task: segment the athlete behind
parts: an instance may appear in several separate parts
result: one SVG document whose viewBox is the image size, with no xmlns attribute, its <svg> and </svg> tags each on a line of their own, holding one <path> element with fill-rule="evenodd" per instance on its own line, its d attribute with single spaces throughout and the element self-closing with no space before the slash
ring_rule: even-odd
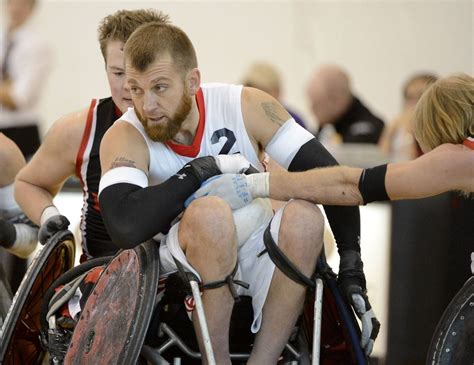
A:
<svg viewBox="0 0 474 365">
<path fill-rule="evenodd" d="M 23 213 L 14 198 L 14 189 L 13 185 L 14 179 L 19 170 L 25 165 L 25 160 L 21 151 L 16 144 L 2 133 L 0 133 L 0 246 L 6 250 L 0 249 L 0 264 L 2 268 L 1 272 L 5 274 L 14 293 L 17 289 L 26 271 L 27 264 L 26 260 L 36 248 L 37 242 L 38 227 L 33 224 Z"/>
<path fill-rule="evenodd" d="M 470 76 L 462 73 L 439 79 L 427 89 L 416 106 L 415 115 L 415 132 L 417 140 L 425 154 L 413 161 L 387 164 L 367 169 L 344 167 L 334 167 L 297 173 L 279 172 L 265 174 L 266 178 L 225 175 L 205 184 L 192 198 L 208 195 L 217 195 L 230 202 L 235 207 L 240 207 L 255 198 L 269 196 L 276 199 L 298 198 L 324 204 L 359 205 L 377 201 L 424 198 L 452 190 L 458 190 L 465 194 L 474 193 L 474 79 Z"/>
<path fill-rule="evenodd" d="M 275 270 L 274 257 L 286 256 L 306 279 L 312 274 L 322 246 L 323 218 L 316 205 L 296 199 L 285 204 L 273 214 L 269 200 L 256 200 L 241 210 L 231 210 L 224 200 L 213 197 L 198 199 L 188 206 L 179 222 L 172 222 L 184 209 L 184 200 L 200 186 L 200 180 L 218 173 L 211 168 L 192 169 L 182 166 L 197 157 L 240 153 L 258 169 L 263 169 L 258 157 L 264 150 L 275 160 L 290 171 L 299 171 L 337 164 L 334 159 L 311 134 L 298 125 L 274 98 L 256 89 L 224 84 L 202 84 L 194 47 L 185 33 L 176 27 L 164 24 L 148 24 L 141 27 L 130 37 L 125 46 L 126 74 L 134 105 L 105 135 L 100 152 L 103 175 L 100 183 L 99 200 L 106 227 L 114 242 L 123 248 L 131 248 L 160 233 L 166 234 L 160 244 L 160 275 L 178 270 L 177 263 L 200 278 L 203 290 L 202 299 L 217 363 L 230 364 L 228 342 L 229 321 L 235 296 L 243 293 L 251 296 L 254 313 L 253 332 L 257 334 L 249 364 L 276 363 L 302 308 L 306 287 L 292 280 L 281 269 Z M 341 255 L 340 282 L 344 294 L 363 319 L 362 345 L 368 355 L 371 351 L 379 325 L 368 302 L 359 245 L 360 221 L 358 208 L 349 207 L 325 207 Z M 204 346 L 197 335 L 202 353 Z"/>
<path fill-rule="evenodd" d="M 67 178 L 75 174 L 80 180 L 82 188 L 84 205 L 82 209 L 81 228 L 83 255 L 81 261 L 93 257 L 112 255 L 117 251 L 117 247 L 113 244 L 104 226 L 97 199 L 98 189 L 101 172 L 99 157 L 99 146 L 105 132 L 132 104 L 130 93 L 125 83 L 123 46 L 130 35 L 138 26 L 148 22 L 168 22 L 168 16 L 160 12 L 152 10 L 120 10 L 102 20 L 98 29 L 99 44 L 105 63 L 105 69 L 112 97 L 101 99 L 93 99 L 89 107 L 62 117 L 52 126 L 40 148 L 24 169 L 18 174 L 15 184 L 15 196 L 23 211 L 36 223 L 40 225 L 39 240 L 43 244 L 56 232 L 68 228 L 69 222 L 54 205 L 53 200 Z"/>
</svg>

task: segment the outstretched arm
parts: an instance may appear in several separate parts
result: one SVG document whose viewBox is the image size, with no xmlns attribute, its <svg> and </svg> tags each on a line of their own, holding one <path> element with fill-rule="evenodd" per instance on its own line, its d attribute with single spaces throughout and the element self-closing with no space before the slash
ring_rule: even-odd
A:
<svg viewBox="0 0 474 365">
<path fill-rule="evenodd" d="M 359 205 L 380 199 L 369 199 L 361 190 L 385 190 L 389 200 L 414 199 L 428 197 L 452 190 L 459 190 L 467 192 L 474 192 L 474 152 L 461 145 L 443 145 L 415 160 L 405 162 L 388 164 L 384 178 L 376 181 L 361 180 L 362 169 L 342 166 L 315 169 L 303 172 L 292 173 L 284 172 L 270 173 L 270 197 L 283 200 L 298 198 L 321 204 L 342 205 Z"/>
<path fill-rule="evenodd" d="M 270 197 L 274 199 L 283 200 L 288 200 L 292 198 L 296 198 L 311 201 L 317 204 L 344 205 L 361 205 L 364 203 L 360 192 L 358 188 L 358 182 L 363 169 L 340 166 L 335 166 L 326 168 L 317 168 L 302 172 L 284 172 L 282 171 L 270 173 Z"/>
<path fill-rule="evenodd" d="M 474 152 L 466 147 L 461 145 L 444 144 L 415 160 L 409 162 L 389 164 L 387 170 L 385 181 L 386 191 L 391 200 L 410 199 L 422 198 L 436 195 L 447 191 L 458 190 L 465 192 L 474 192 Z"/>
</svg>

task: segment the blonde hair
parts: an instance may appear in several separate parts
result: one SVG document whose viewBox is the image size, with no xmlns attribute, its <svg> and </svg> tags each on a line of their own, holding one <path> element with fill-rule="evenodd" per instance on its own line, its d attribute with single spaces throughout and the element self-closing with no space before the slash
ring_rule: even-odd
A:
<svg viewBox="0 0 474 365">
<path fill-rule="evenodd" d="M 256 62 L 250 66 L 243 78 L 243 85 L 256 88 L 268 93 L 276 97 L 280 94 L 280 76 L 277 70 L 274 66 L 269 63 L 263 62 Z"/>
<path fill-rule="evenodd" d="M 101 51 L 106 63 L 106 51 L 108 42 L 117 40 L 125 43 L 133 32 L 141 25 L 152 22 L 156 22 L 165 24 L 169 23 L 169 16 L 159 11 L 152 9 L 140 9 L 136 10 L 119 10 L 112 14 L 105 17 L 100 23 L 98 29 L 98 37 Z"/>
<path fill-rule="evenodd" d="M 428 151 L 442 144 L 446 143 L 461 144 L 468 136 L 474 136 L 474 79 L 470 76 L 464 73 L 460 73 L 448 77 L 442 78 L 431 85 L 424 93 L 417 104 L 415 111 L 415 135 L 423 151 Z"/>
</svg>

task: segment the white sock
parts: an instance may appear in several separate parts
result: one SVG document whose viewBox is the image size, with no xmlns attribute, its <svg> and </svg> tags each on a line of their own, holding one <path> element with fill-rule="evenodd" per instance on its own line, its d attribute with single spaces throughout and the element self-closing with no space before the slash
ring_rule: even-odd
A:
<svg viewBox="0 0 474 365">
<path fill-rule="evenodd" d="M 14 188 L 13 184 L 11 184 L 0 188 L 0 217 L 8 220 L 8 219 L 21 213 L 21 210 L 16 201 L 14 197 Z"/>
<path fill-rule="evenodd" d="M 16 232 L 16 239 L 13 245 L 5 250 L 15 255 L 25 259 L 29 257 L 32 252 L 36 249 L 38 241 L 38 228 L 25 224 L 16 224 L 14 225 Z"/>
</svg>

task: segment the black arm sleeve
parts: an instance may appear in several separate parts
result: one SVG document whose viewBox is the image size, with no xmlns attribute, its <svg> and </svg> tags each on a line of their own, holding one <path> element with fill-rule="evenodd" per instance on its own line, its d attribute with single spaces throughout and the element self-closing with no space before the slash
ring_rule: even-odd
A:
<svg viewBox="0 0 474 365">
<path fill-rule="evenodd" d="M 169 230 L 171 222 L 184 210 L 184 201 L 199 188 L 202 182 L 213 176 L 221 173 L 217 166 L 213 157 L 208 156 L 193 160 L 166 181 L 158 185 L 144 188 L 130 183 L 119 183 L 108 186 L 101 193 L 99 199 L 100 208 L 105 226 L 114 244 L 120 248 L 127 249 L 132 248 L 151 238 L 160 232 L 165 233 Z"/>
<path fill-rule="evenodd" d="M 360 215 L 358 207 L 335 206 L 325 205 L 324 209 L 335 238 L 339 252 L 350 250 L 360 252 Z M 288 169 L 290 171 L 303 171 L 318 167 L 324 167 L 333 166 L 338 164 L 334 157 L 329 153 L 321 143 L 314 138 L 303 145 L 299 150 L 293 159 Z"/>
</svg>

